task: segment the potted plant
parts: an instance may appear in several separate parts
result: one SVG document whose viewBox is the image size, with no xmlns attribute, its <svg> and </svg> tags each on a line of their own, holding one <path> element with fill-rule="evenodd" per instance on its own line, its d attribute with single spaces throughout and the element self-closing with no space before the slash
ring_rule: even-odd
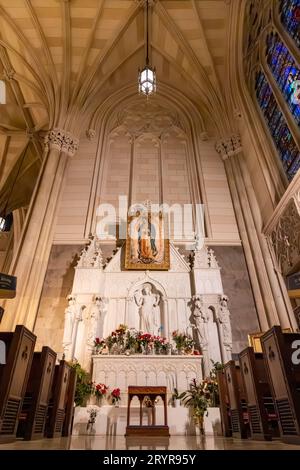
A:
<svg viewBox="0 0 300 470">
<path fill-rule="evenodd" d="M 179 397 L 181 401 L 186 407 L 191 408 L 195 423 L 199 428 L 201 435 L 205 434 L 204 425 L 204 416 L 208 414 L 207 409 L 208 411 L 210 395 L 205 389 L 205 386 L 203 382 L 197 383 L 194 378 L 190 385 L 190 389 L 182 393 Z"/>
<path fill-rule="evenodd" d="M 83 407 L 87 406 L 87 401 L 92 395 L 94 391 L 94 387 L 92 381 L 91 383 L 90 375 L 87 371 L 82 368 L 78 361 L 71 363 L 70 362 L 70 366 L 75 369 L 77 378 L 75 392 L 75 396 L 74 400 L 75 402 L 75 406 L 79 406 Z"/>
</svg>

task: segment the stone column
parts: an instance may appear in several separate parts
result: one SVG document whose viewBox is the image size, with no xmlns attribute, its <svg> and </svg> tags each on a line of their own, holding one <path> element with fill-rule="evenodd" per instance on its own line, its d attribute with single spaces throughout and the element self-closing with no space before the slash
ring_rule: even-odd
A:
<svg viewBox="0 0 300 470">
<path fill-rule="evenodd" d="M 45 146 L 42 165 L 36 187 L 30 205 L 20 242 L 11 265 L 10 274 L 17 276 L 17 295 L 15 299 L 4 302 L 5 314 L 1 326 L 2 330 L 10 331 L 14 329 L 17 324 L 22 324 L 32 330 L 34 329 L 41 293 L 52 243 L 55 217 L 68 157 L 74 155 L 80 142 L 65 130 L 55 129 L 49 132 L 45 139 Z"/>
<path fill-rule="evenodd" d="M 169 321 L 168 303 L 168 299 L 164 297 L 162 298 L 163 306 L 164 325 L 164 329 L 162 333 L 163 336 L 171 341 L 171 337 Z"/>
<path fill-rule="evenodd" d="M 224 162 L 238 225 L 247 263 L 258 315 L 260 326 L 263 332 L 275 324 L 279 324 L 284 328 L 294 328 L 289 310 L 289 306 L 284 302 L 284 294 L 275 272 L 274 267 L 266 241 L 262 231 L 259 207 L 244 158 L 241 144 L 239 136 L 234 135 L 217 143 L 216 148 L 220 154 Z"/>
</svg>

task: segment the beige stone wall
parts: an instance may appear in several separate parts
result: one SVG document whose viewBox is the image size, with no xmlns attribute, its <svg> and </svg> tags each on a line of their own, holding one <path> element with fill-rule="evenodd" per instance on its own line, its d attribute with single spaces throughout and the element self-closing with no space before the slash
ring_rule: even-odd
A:
<svg viewBox="0 0 300 470">
<path fill-rule="evenodd" d="M 223 162 L 215 150 L 214 142 L 210 141 L 201 142 L 201 162 L 204 184 L 204 190 L 206 198 L 206 205 L 205 210 L 207 211 L 212 235 L 212 243 L 219 242 L 226 244 L 231 244 L 231 242 L 240 240 L 235 216 Z"/>
<path fill-rule="evenodd" d="M 96 137 L 95 140 L 81 139 L 78 152 L 68 163 L 58 214 L 54 240 L 54 244 L 83 243 L 90 232 L 95 232 L 96 222 L 96 210 L 100 203 L 109 203 L 115 205 L 118 214 L 118 195 L 127 196 L 132 203 L 150 200 L 154 203 L 161 201 L 168 204 L 188 204 L 193 203 L 192 186 L 197 187 L 207 215 L 209 243 L 218 244 L 239 244 L 239 235 L 223 162 L 215 150 L 214 140 L 201 141 L 197 155 L 190 151 L 187 140 L 172 133 L 160 141 L 146 135 L 132 143 L 130 137 L 124 132 L 113 135 L 103 147 Z M 198 161 L 198 175 L 195 170 L 195 161 Z"/>
<path fill-rule="evenodd" d="M 95 171 L 95 166 L 98 144 L 97 139 L 91 140 L 82 135 L 79 151 L 73 157 L 69 159 L 65 175 L 61 199 L 58 210 L 55 232 L 55 239 L 63 243 L 76 243 L 84 237 L 84 231 L 87 220 L 93 176 Z"/>
<path fill-rule="evenodd" d="M 64 324 L 64 311 L 68 303 L 66 297 L 71 292 L 74 276 L 74 267 L 76 263 L 77 256 L 80 252 L 81 246 L 75 245 L 67 246 L 53 246 L 50 256 L 44 283 L 36 322 L 34 327 L 34 331 L 37 336 L 36 350 L 40 350 L 43 345 L 51 346 L 56 352 L 62 354 L 62 343 Z"/>
</svg>

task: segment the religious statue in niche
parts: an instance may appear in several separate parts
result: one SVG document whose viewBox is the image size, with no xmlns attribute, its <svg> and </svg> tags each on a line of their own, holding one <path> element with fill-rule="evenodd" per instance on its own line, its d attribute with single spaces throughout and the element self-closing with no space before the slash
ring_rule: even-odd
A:
<svg viewBox="0 0 300 470">
<path fill-rule="evenodd" d="M 230 313 L 228 307 L 228 298 L 226 295 L 222 295 L 221 297 L 220 295 L 220 306 L 218 318 L 221 328 L 223 339 L 223 343 L 227 348 L 231 350 L 232 348 L 232 332 L 230 318 Z"/>
<path fill-rule="evenodd" d="M 95 338 L 97 337 L 102 338 L 103 322 L 103 317 L 106 311 L 105 304 L 104 300 L 100 296 L 96 296 L 92 305 L 89 311 L 87 322 L 88 324 L 86 341 L 89 346 L 93 347 Z"/>
<path fill-rule="evenodd" d="M 65 310 L 64 332 L 63 339 L 63 344 L 65 359 L 68 360 L 73 360 L 74 358 L 75 349 L 78 330 L 79 322 L 83 321 L 82 314 L 85 307 L 78 304 L 75 296 L 69 295 L 67 299 L 69 304 Z"/>
<path fill-rule="evenodd" d="M 128 223 L 126 244 L 125 269 L 160 270 L 166 270 L 170 268 L 169 240 L 165 239 L 165 217 L 161 210 L 157 213 L 151 211 L 151 205 L 147 207 L 140 205 L 130 212 L 128 219 Z"/>
<path fill-rule="evenodd" d="M 139 308 L 140 322 L 140 330 L 146 333 L 149 333 L 153 335 L 158 335 L 161 327 L 160 309 L 159 307 L 160 299 L 160 295 L 152 292 L 152 285 L 149 283 L 147 283 L 142 286 L 142 288 L 134 294 L 134 298 L 136 303 Z"/>
<path fill-rule="evenodd" d="M 208 317 L 206 313 L 204 308 L 202 299 L 198 296 L 193 296 L 193 307 L 192 322 L 192 326 L 195 332 L 196 339 L 196 343 L 200 346 L 201 350 L 206 349 L 208 342 L 206 324 L 208 320 Z"/>
</svg>

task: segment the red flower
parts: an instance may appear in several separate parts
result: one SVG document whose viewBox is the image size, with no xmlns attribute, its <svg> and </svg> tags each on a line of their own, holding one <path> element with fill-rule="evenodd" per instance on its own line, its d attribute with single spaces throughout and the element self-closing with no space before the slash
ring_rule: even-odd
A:
<svg viewBox="0 0 300 470">
<path fill-rule="evenodd" d="M 100 383 L 95 386 L 96 392 L 99 395 L 105 395 L 107 393 L 108 387 L 108 386 L 102 383 Z"/>
<path fill-rule="evenodd" d="M 295 20 L 299 22 L 300 20 L 300 7 L 296 7 L 295 12 L 294 10 L 294 15 L 293 15 Z"/>
<path fill-rule="evenodd" d="M 114 389 L 111 393 L 111 395 L 115 398 L 120 398 L 120 388 L 118 388 Z"/>
<path fill-rule="evenodd" d="M 96 344 L 99 344 L 100 343 L 100 339 L 97 337 L 95 340 Z"/>
</svg>

